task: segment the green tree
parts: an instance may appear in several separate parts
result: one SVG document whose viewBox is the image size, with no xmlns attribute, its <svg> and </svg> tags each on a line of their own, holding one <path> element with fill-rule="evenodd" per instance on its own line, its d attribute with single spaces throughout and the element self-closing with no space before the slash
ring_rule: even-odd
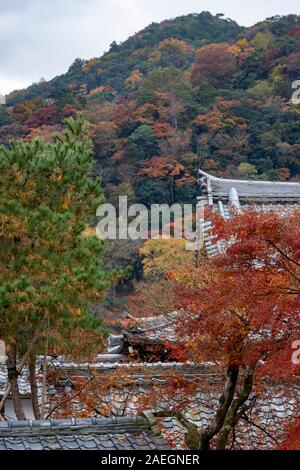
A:
<svg viewBox="0 0 300 470">
<path fill-rule="evenodd" d="M 131 134 L 128 140 L 128 154 L 135 159 L 143 159 L 148 158 L 154 156 L 158 152 L 158 148 L 157 141 L 151 126 L 145 125 L 141 125 Z"/>
<path fill-rule="evenodd" d="M 244 162 L 240 163 L 237 169 L 237 176 L 241 179 L 246 179 L 253 180 L 258 179 L 258 173 L 257 168 L 252 164 L 247 162 Z"/>
<path fill-rule="evenodd" d="M 185 72 L 173 66 L 170 67 L 160 68 L 149 73 L 141 88 L 140 96 L 140 100 L 142 103 L 147 102 L 155 103 L 157 100 L 157 92 L 166 93 L 184 101 L 190 99 L 192 94 L 192 87 Z"/>
<path fill-rule="evenodd" d="M 10 115 L 5 105 L 1 105 L 0 103 L 0 126 L 8 125 L 12 123 L 13 121 L 13 120 Z"/>
<path fill-rule="evenodd" d="M 137 202 L 145 205 L 150 208 L 152 204 L 159 204 L 163 201 L 164 202 L 169 202 L 169 191 L 166 182 L 161 180 L 146 178 L 142 178 L 137 182 L 135 186 L 135 190 L 136 198 Z"/>
<path fill-rule="evenodd" d="M 0 335 L 7 344 L 9 389 L 11 390 L 17 418 L 25 419 L 18 393 L 18 382 L 17 357 L 22 358 L 21 368 L 29 357 L 41 351 L 46 335 L 52 342 L 52 347 L 57 347 L 63 352 L 63 346 L 77 348 L 85 343 L 85 338 L 90 337 L 86 344 L 99 343 L 103 337 L 100 319 L 92 316 L 89 310 L 91 299 L 102 299 L 110 277 L 102 268 L 103 242 L 94 236 L 85 237 L 81 234 L 103 199 L 103 194 L 98 180 L 92 180 L 90 176 L 93 165 L 90 141 L 83 135 L 87 125 L 81 118 L 65 120 L 67 128 L 62 137 L 57 137 L 52 145 L 39 140 L 26 143 L 13 141 L 10 148 L 0 147 L 0 248 Z M 0 410 L 4 403 L 2 399 Z"/>
</svg>

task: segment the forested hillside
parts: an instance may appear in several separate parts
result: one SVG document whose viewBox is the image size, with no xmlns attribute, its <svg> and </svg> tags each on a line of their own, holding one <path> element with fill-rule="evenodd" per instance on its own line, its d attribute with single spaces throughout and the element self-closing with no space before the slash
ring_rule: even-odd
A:
<svg viewBox="0 0 300 470">
<path fill-rule="evenodd" d="M 93 140 L 97 173 L 101 175 L 107 198 L 115 202 L 119 194 L 127 194 L 132 201 L 148 204 L 155 203 L 192 202 L 199 191 L 196 182 L 197 170 L 199 166 L 208 172 L 225 177 L 273 179 L 280 181 L 298 179 L 300 172 L 300 106 L 291 104 L 292 82 L 300 78 L 300 17 L 293 15 L 270 18 L 250 28 L 244 28 L 220 15 L 212 16 L 208 11 L 165 21 L 159 24 L 152 24 L 120 45 L 113 43 L 103 57 L 86 60 L 77 59 L 65 74 L 48 82 L 42 81 L 24 90 L 11 93 L 7 98 L 7 106 L 0 106 L 0 141 L 5 144 L 16 137 L 30 140 L 39 136 L 51 141 L 53 134 L 60 131 L 63 118 L 81 111 L 91 124 L 89 132 Z"/>
</svg>

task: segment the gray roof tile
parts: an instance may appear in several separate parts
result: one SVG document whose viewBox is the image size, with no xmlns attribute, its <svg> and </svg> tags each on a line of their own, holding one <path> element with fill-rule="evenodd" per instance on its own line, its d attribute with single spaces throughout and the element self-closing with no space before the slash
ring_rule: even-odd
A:
<svg viewBox="0 0 300 470">
<path fill-rule="evenodd" d="M 38 438 L 23 438 L 23 442 L 26 450 L 43 450 L 43 447 L 41 443 Z"/>
<path fill-rule="evenodd" d="M 262 201 L 273 201 L 276 203 L 281 201 L 285 202 L 294 201 L 300 202 L 300 183 L 260 181 L 225 179 L 216 177 L 208 174 L 200 170 L 201 180 L 204 192 L 211 193 L 212 196 L 216 198 L 228 198 L 229 194 L 231 188 L 235 188 L 238 194 L 239 198 L 247 200 L 248 199 L 252 199 Z"/>
<path fill-rule="evenodd" d="M 97 443 L 96 439 L 92 436 L 79 436 L 81 437 L 76 436 L 76 440 L 80 448 L 83 449 L 90 450 L 97 449 Z"/>
<path fill-rule="evenodd" d="M 23 442 L 22 438 L 8 438 L 5 442 L 5 443 L 7 450 L 25 450 L 25 446 Z"/>
<path fill-rule="evenodd" d="M 266 212 L 273 210 L 280 213 L 292 210 L 298 207 L 300 203 L 300 183 L 275 182 L 223 179 L 208 174 L 199 169 L 200 180 L 203 195 L 198 198 L 203 204 L 211 206 L 228 220 L 232 217 L 231 205 L 237 203 L 240 210 L 251 207 Z M 215 243 L 213 235 L 210 233 L 211 223 L 202 219 L 201 223 L 203 230 L 204 242 L 207 254 L 210 257 L 219 253 L 222 246 L 222 242 Z M 234 191 L 238 200 L 233 203 L 231 191 Z"/>
<path fill-rule="evenodd" d="M 150 432 L 149 422 L 143 417 L 137 417 L 77 419 L 42 421 L 33 421 L 1 422 L 0 431 L 0 449 L 15 450 L 93 450 L 104 450 L 169 449 L 168 445 L 164 439 L 158 439 L 153 437 Z"/>
</svg>

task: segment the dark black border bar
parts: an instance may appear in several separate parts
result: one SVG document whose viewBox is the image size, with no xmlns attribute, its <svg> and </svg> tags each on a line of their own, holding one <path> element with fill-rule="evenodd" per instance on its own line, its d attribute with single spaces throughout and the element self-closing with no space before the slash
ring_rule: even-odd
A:
<svg viewBox="0 0 300 470">
<path fill-rule="evenodd" d="M 300 468 L 300 452 L 294 451 L 216 451 L 205 452 L 178 451 L 172 451 L 84 451 L 24 451 L 16 452 L 4 451 L 0 452 L 1 469 L 4 463 L 11 464 L 18 463 L 33 468 L 35 463 L 41 468 L 41 464 L 52 465 L 59 463 L 60 465 L 65 464 L 70 468 L 70 464 L 74 467 L 80 466 L 84 470 L 91 464 L 96 468 L 119 467 L 137 469 L 135 468 L 156 466 L 163 467 L 169 466 L 190 467 L 204 469 L 216 468 L 223 469 L 228 465 L 231 469 L 236 468 L 243 470 L 242 466 L 248 465 L 252 468 L 257 465 L 268 465 L 272 469 L 285 467 L 289 465 L 293 468 Z"/>
</svg>

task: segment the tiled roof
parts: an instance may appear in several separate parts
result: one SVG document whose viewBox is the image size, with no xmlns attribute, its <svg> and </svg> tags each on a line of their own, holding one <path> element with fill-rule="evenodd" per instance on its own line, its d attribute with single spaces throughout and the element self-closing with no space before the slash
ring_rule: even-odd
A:
<svg viewBox="0 0 300 470">
<path fill-rule="evenodd" d="M 187 377 L 195 376 L 200 377 L 216 376 L 211 372 L 209 364 L 196 364 L 192 362 L 131 362 L 122 361 L 123 356 L 115 355 L 115 360 L 113 360 L 113 355 L 109 354 L 109 360 L 105 360 L 105 355 L 97 356 L 93 362 L 73 362 L 64 357 L 48 358 L 48 370 L 53 370 L 67 377 L 82 377 L 88 375 L 91 370 L 101 373 L 115 370 L 126 371 L 132 379 L 136 379 L 140 383 L 154 382 L 163 376 L 169 371 L 177 371 Z M 30 396 L 31 392 L 28 374 L 28 367 L 25 367 L 18 378 L 19 392 L 22 397 Z M 5 364 L 0 364 L 0 396 L 6 390 L 7 382 L 7 368 Z M 42 370 L 41 366 L 43 358 L 38 356 L 37 363 L 36 372 L 38 380 L 38 389 L 41 390 Z"/>
<path fill-rule="evenodd" d="M 183 389 L 182 395 L 179 388 L 172 398 L 162 390 L 168 380 L 168 368 L 157 365 L 148 364 L 152 367 L 143 366 L 140 374 L 133 374 L 133 369 L 128 369 L 128 375 L 136 385 L 131 389 L 122 388 L 110 389 L 109 395 L 101 396 L 100 405 L 105 401 L 111 408 L 115 415 L 122 415 L 125 409 L 126 415 L 137 415 L 140 405 L 139 399 L 146 403 L 148 393 L 159 397 L 155 402 L 149 405 L 158 412 L 173 409 L 180 409 L 186 418 L 197 426 L 199 430 L 205 429 L 213 419 L 218 406 L 218 401 L 222 392 L 223 384 L 222 376 L 209 365 L 193 365 L 177 368 L 183 373 L 186 380 L 197 384 L 197 389 L 187 397 Z M 261 383 L 259 389 L 254 389 L 247 412 L 248 421 L 242 418 L 235 430 L 235 439 L 233 448 L 252 449 L 274 449 L 282 443 L 285 428 L 291 424 L 300 413 L 300 384 L 295 383 L 287 384 L 271 384 L 266 381 Z M 161 419 L 162 434 L 175 448 L 185 448 L 184 439 L 186 429 L 174 418 Z M 71 374 L 70 378 L 76 382 L 76 377 Z M 94 408 L 98 408 L 97 401 L 94 401 Z M 169 370 L 173 371 L 175 367 L 169 365 Z M 75 407 L 72 412 L 75 416 Z"/>
<path fill-rule="evenodd" d="M 101 362 L 94 363 L 99 373 L 97 380 L 101 381 L 113 374 L 113 367 L 118 371 L 125 371 L 132 387 L 111 389 L 107 395 L 100 394 L 98 403 L 97 381 L 86 393 L 92 399 L 93 405 L 91 409 L 84 409 L 84 400 L 74 400 L 68 414 L 74 416 L 95 416 L 97 409 L 104 410 L 104 403 L 108 404 L 107 411 L 102 414 L 108 416 L 111 412 L 116 416 L 131 415 L 133 419 L 139 413 L 140 407 L 139 399 L 142 398 L 143 403 L 147 403 L 147 393 L 154 393 L 160 398 L 154 407 L 156 412 L 179 407 L 187 419 L 196 424 L 200 431 L 205 428 L 211 421 L 216 411 L 223 384 L 222 376 L 211 364 L 177 363 L 140 363 L 105 362 L 101 356 Z M 233 449 L 275 449 L 282 441 L 284 429 L 300 414 L 300 384 L 270 384 L 266 381 L 260 384 L 259 390 L 254 390 L 254 400 L 247 414 L 249 421 L 242 419 L 236 428 Z M 42 434 L 44 445 L 60 446 L 65 438 L 79 448 L 77 432 L 87 437 L 88 444 L 100 449 L 103 441 L 108 445 L 115 445 L 111 438 L 112 434 L 123 443 L 129 443 L 126 433 L 135 438 L 137 429 L 131 418 L 127 418 L 122 423 L 122 436 L 118 438 L 120 421 L 105 419 L 96 420 L 56 421 L 49 420 L 44 424 L 19 423 L 12 421 L 0 425 L 0 449 L 16 443 L 22 447 L 27 446 L 29 441 L 41 446 L 40 437 Z M 59 375 L 53 384 L 48 383 L 48 397 L 47 410 L 75 392 L 67 391 L 68 385 L 60 384 L 59 377 L 67 379 L 78 387 L 85 381 L 92 364 L 79 364 L 68 362 L 61 358 L 48 365 L 54 367 Z M 177 391 L 172 399 L 168 398 L 161 389 L 177 370 L 186 380 L 197 384 L 197 390 L 189 398 Z M 174 418 L 165 418 L 160 421 L 163 437 L 176 448 L 185 448 L 184 437 L 187 430 Z M 57 418 L 65 416 L 64 408 L 58 410 L 51 416 Z M 142 429 L 142 440 L 149 440 Z M 26 382 L 26 370 L 22 379 Z"/>
<path fill-rule="evenodd" d="M 146 418 L 139 416 L 137 417 L 103 418 L 69 419 L 59 420 L 37 421 L 12 421 L 0 422 L 0 450 L 155 450 L 164 450 L 170 448 L 164 438 L 152 436 L 151 432 L 150 425 Z"/>
<path fill-rule="evenodd" d="M 229 440 L 229 447 L 234 449 L 253 450 L 267 450 L 276 449 L 283 441 L 285 428 L 292 423 L 295 418 L 299 415 L 300 395 L 300 387 L 294 385 L 290 390 L 285 386 L 273 386 L 264 391 L 258 398 L 250 409 L 239 422 Z M 189 407 L 188 411 L 184 413 L 185 417 L 197 426 L 199 430 L 205 429 L 209 424 L 214 416 L 218 401 L 219 396 L 213 391 L 200 393 Z M 185 441 L 186 428 L 180 424 L 176 418 L 170 417 L 160 419 L 160 424 L 163 436 L 178 449 L 182 449 L 186 448 Z"/>
<path fill-rule="evenodd" d="M 22 373 L 18 378 L 18 382 L 20 394 L 23 396 L 30 395 L 31 391 L 30 390 L 30 385 L 28 377 L 28 369 L 26 366 Z M 5 363 L 0 363 L 0 395 L 3 394 L 6 389 L 7 385 L 7 368 Z"/>
<path fill-rule="evenodd" d="M 215 177 L 199 170 L 199 179 L 202 190 L 202 195 L 198 199 L 200 204 L 212 206 L 218 212 L 227 219 L 232 218 L 232 213 L 231 208 L 242 210 L 250 207 L 265 211 L 274 210 L 281 212 L 296 208 L 300 203 L 300 183 L 273 182 L 225 179 Z M 221 242 L 215 243 L 210 232 L 212 227 L 211 222 L 203 218 L 200 222 L 201 224 L 205 247 L 208 256 L 214 256 L 221 250 Z"/>
<path fill-rule="evenodd" d="M 136 318 L 128 314 L 127 319 L 131 322 L 131 326 L 125 330 L 122 334 L 113 334 L 108 337 L 108 347 L 107 351 L 110 353 L 123 353 L 127 351 L 128 344 L 133 343 L 145 342 L 157 344 L 173 343 L 178 341 L 178 336 L 176 332 L 176 323 L 174 320 L 177 312 L 173 312 L 168 315 L 160 315 L 153 317 L 146 317 Z"/>
<path fill-rule="evenodd" d="M 272 202 L 276 204 L 280 202 L 300 202 L 300 183 L 294 182 L 279 182 L 259 181 L 245 180 L 225 179 L 216 177 L 208 174 L 200 170 L 199 172 L 201 176 L 200 181 L 202 184 L 203 192 L 209 196 L 220 199 L 229 199 L 230 189 L 235 188 L 240 200 L 249 201 L 251 200 L 261 202 Z"/>
<path fill-rule="evenodd" d="M 179 339 L 176 333 L 176 323 L 174 320 L 176 316 L 175 312 L 163 316 L 163 315 L 152 317 L 148 317 L 140 318 L 136 319 L 138 325 L 139 331 L 136 333 L 139 333 L 141 337 L 147 338 L 148 340 L 165 342 L 166 341 L 171 342 L 175 342 Z"/>
</svg>

